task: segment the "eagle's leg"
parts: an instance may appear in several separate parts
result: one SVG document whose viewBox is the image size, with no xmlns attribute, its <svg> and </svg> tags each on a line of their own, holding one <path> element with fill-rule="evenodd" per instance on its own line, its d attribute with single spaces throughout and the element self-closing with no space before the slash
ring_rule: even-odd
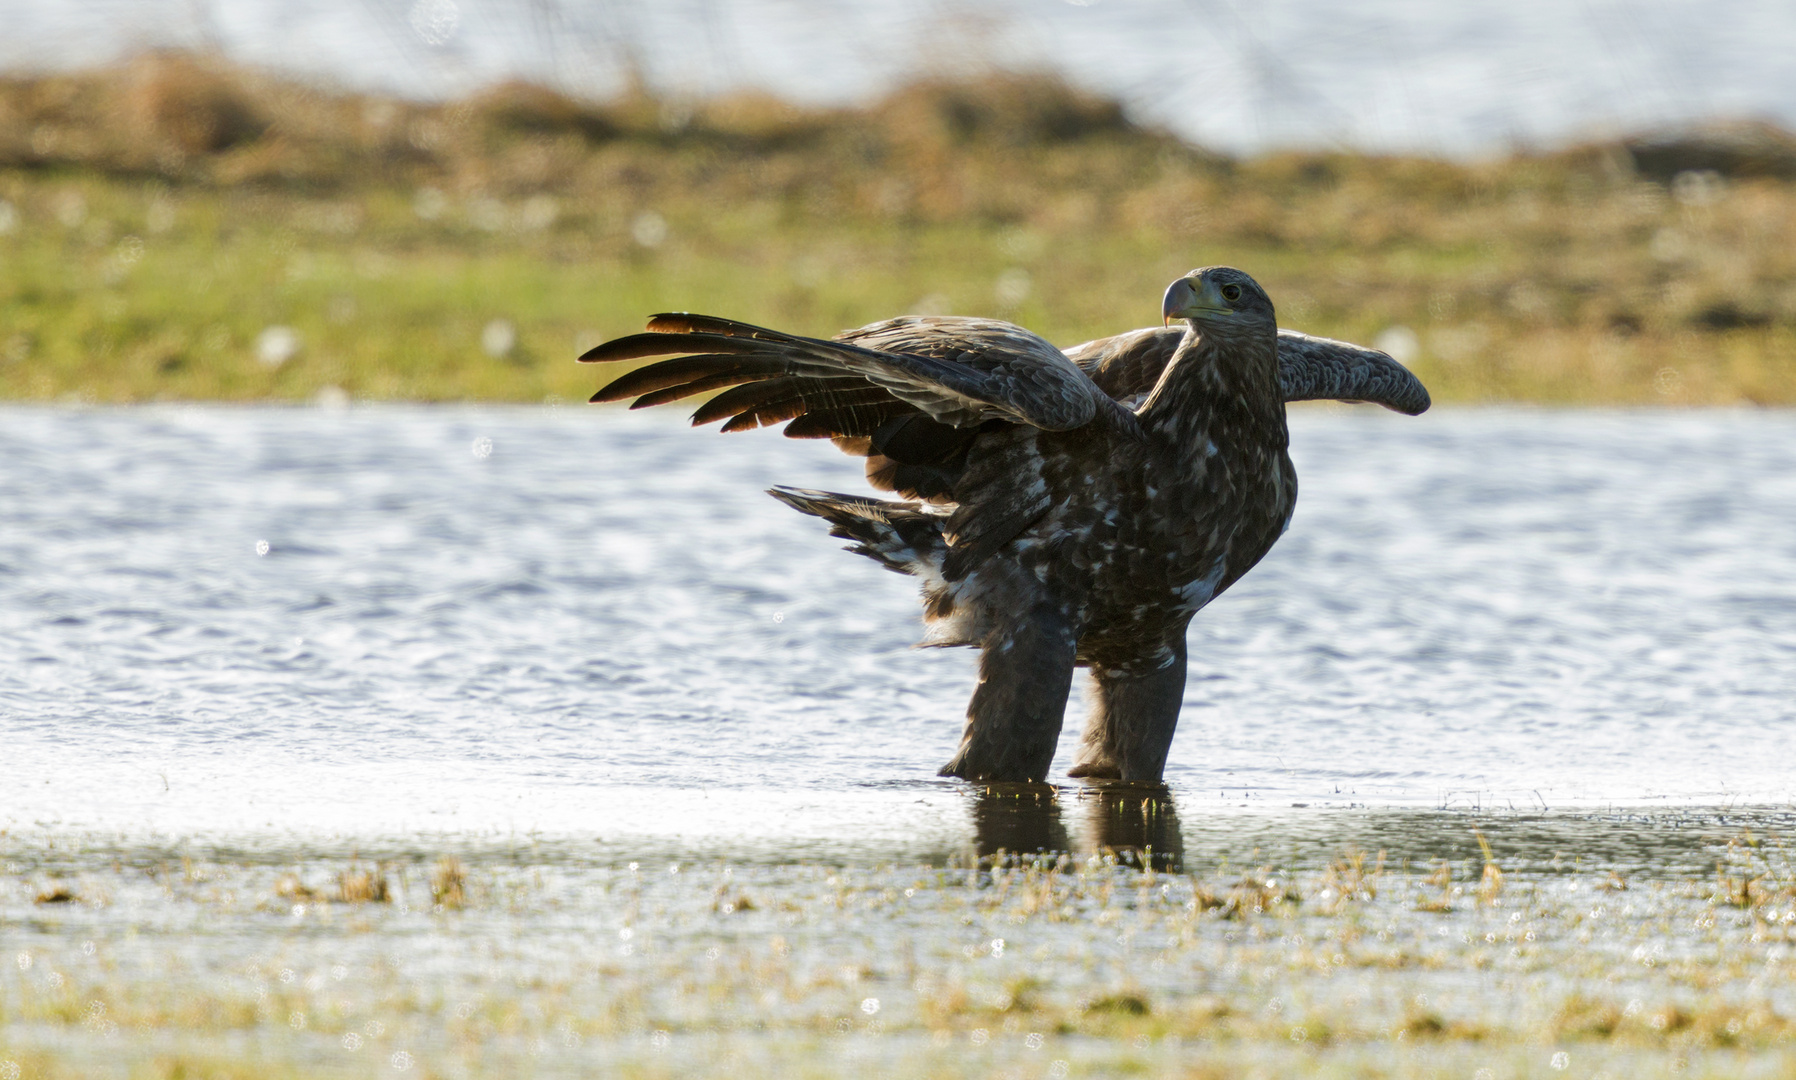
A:
<svg viewBox="0 0 1796 1080">
<path fill-rule="evenodd" d="M 1077 631 L 1066 613 L 1043 604 L 1002 623 L 987 637 L 982 648 L 979 683 L 968 708 L 968 719 L 959 751 L 938 774 L 985 781 L 1044 781 L 1057 746 L 1076 657 Z"/>
<path fill-rule="evenodd" d="M 1168 646 L 1171 656 L 1162 666 L 1122 669 L 1091 665 L 1096 700 L 1085 729 L 1070 776 L 1148 781 L 1160 781 L 1182 702 L 1187 663 L 1185 643 L 1182 634 Z"/>
</svg>

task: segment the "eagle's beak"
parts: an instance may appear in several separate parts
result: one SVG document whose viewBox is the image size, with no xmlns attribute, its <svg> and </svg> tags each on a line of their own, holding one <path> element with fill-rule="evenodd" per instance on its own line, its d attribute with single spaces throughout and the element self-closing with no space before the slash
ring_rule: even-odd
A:
<svg viewBox="0 0 1796 1080">
<path fill-rule="evenodd" d="M 1214 283 L 1207 279 L 1193 279 L 1189 277 L 1183 277 L 1174 281 L 1166 291 L 1163 301 L 1163 311 L 1164 323 L 1168 325 L 1174 318 L 1187 319 L 1206 317 L 1226 316 L 1231 312 Z"/>
</svg>

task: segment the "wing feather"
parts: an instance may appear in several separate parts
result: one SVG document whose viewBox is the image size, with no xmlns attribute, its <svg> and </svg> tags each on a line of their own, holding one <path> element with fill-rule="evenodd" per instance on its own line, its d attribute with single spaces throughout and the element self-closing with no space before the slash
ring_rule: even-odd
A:
<svg viewBox="0 0 1796 1080">
<path fill-rule="evenodd" d="M 971 337 L 925 353 L 867 347 L 854 342 L 807 338 L 708 316 L 668 313 L 652 317 L 649 332 L 606 342 L 579 358 L 586 362 L 605 362 L 682 353 L 744 356 L 761 362 L 772 356 L 785 360 L 785 373 L 818 376 L 853 374 L 937 419 L 957 426 L 972 426 L 989 419 L 1003 419 L 1049 430 L 1067 430 L 1092 421 L 1105 397 L 1078 366 L 1041 338 L 1008 324 L 981 325 Z M 599 392 L 609 398 L 615 393 L 610 385 Z"/>
<path fill-rule="evenodd" d="M 705 378 L 727 372 L 741 372 L 748 379 L 762 378 L 782 372 L 783 368 L 777 358 L 757 359 L 752 357 L 700 354 L 661 361 L 641 367 L 629 372 L 610 383 L 594 397 L 593 401 L 613 401 L 672 388 L 696 379 Z"/>
<path fill-rule="evenodd" d="M 1417 415 L 1429 409 L 1432 400 L 1425 386 L 1404 366 L 1384 352 L 1339 341 L 1281 330 L 1279 337 L 1281 387 L 1286 401 L 1335 400 L 1371 402 L 1408 415 Z"/>
<path fill-rule="evenodd" d="M 1278 333 L 1278 353 L 1282 396 L 1286 402 L 1327 399 L 1371 403 L 1416 416 L 1430 407 L 1430 397 L 1423 383 L 1386 352 L 1282 329 Z M 1106 394 L 1125 402 L 1151 392 L 1186 331 L 1182 326 L 1145 328 L 1088 342 L 1068 349 L 1066 355 L 1085 370 Z"/>
<path fill-rule="evenodd" d="M 866 435 L 889 415 L 907 412 L 911 409 L 880 388 L 853 377 L 824 379 L 780 377 L 736 387 L 712 398 L 694 413 L 693 423 L 697 425 L 758 410 L 780 410 L 795 402 L 804 416 L 819 417 L 827 415 L 835 419 L 816 423 L 838 423 L 840 430 L 825 431 L 808 423 L 803 434 L 795 434 L 790 427 L 785 432 L 793 437 L 842 436 Z"/>
<path fill-rule="evenodd" d="M 713 422 L 728 417 L 734 417 L 783 400 L 803 400 L 802 394 L 797 388 L 801 380 L 786 375 L 736 387 L 719 394 L 699 406 L 691 418 L 695 425 Z"/>
<path fill-rule="evenodd" d="M 809 411 L 789 423 L 784 430 L 785 436 L 795 438 L 836 438 L 866 436 L 894 415 L 902 415 L 902 405 L 896 402 L 886 403 L 850 404 L 831 409 Z"/>
<path fill-rule="evenodd" d="M 1051 493 L 1043 473 L 1043 461 L 1035 430 L 1012 426 L 983 435 L 969 446 L 964 467 L 953 482 L 953 495 L 957 504 L 949 516 L 942 533 L 950 546 L 943 563 L 943 576 L 951 581 L 960 579 L 1038 520 L 1051 506 Z"/>
<path fill-rule="evenodd" d="M 628 407 L 638 409 L 663 404 L 720 388 L 733 386 L 764 377 L 756 373 L 726 370 L 676 385 L 664 387 L 641 395 Z"/>
<path fill-rule="evenodd" d="M 784 399 L 761 404 L 733 416 L 723 424 L 720 430 L 724 432 L 751 430 L 757 427 L 767 426 L 796 418 L 804 414 L 804 404 L 802 399 Z"/>
</svg>

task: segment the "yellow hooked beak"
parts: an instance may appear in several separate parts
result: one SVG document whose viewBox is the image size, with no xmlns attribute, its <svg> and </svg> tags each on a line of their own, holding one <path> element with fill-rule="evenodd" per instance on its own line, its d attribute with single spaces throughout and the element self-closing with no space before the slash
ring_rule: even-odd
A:
<svg viewBox="0 0 1796 1080">
<path fill-rule="evenodd" d="M 1164 295 L 1163 304 L 1164 325 L 1169 325 L 1174 318 L 1185 319 L 1226 316 L 1232 313 L 1214 282 L 1206 277 L 1197 279 L 1182 277 L 1171 284 Z"/>
</svg>

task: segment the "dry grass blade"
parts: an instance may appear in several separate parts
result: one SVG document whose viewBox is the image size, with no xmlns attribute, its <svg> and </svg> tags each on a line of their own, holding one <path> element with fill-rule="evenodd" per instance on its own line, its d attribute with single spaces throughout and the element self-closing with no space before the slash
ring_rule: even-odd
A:
<svg viewBox="0 0 1796 1080">
<path fill-rule="evenodd" d="M 1237 919 L 1270 912 L 1277 906 L 1288 902 L 1294 904 L 1301 902 L 1302 896 L 1293 883 L 1273 876 L 1267 868 L 1263 867 L 1256 872 L 1245 875 L 1230 889 L 1221 906 L 1224 918 Z"/>
<path fill-rule="evenodd" d="M 297 873 L 283 874 L 275 883 L 274 891 L 278 898 L 292 902 L 301 903 L 320 901 L 326 899 L 325 894 L 305 884 Z"/>
<path fill-rule="evenodd" d="M 433 903 L 439 907 L 452 910 L 464 907 L 467 902 L 467 878 L 465 868 L 459 859 L 452 855 L 443 855 L 438 858 L 431 874 L 430 884 Z"/>
<path fill-rule="evenodd" d="M 1442 859 L 1433 873 L 1423 880 L 1423 884 L 1441 889 L 1437 896 L 1424 897 L 1417 902 L 1417 910 L 1435 913 L 1446 913 L 1453 910 L 1453 877 L 1451 864 L 1448 860 Z"/>
<path fill-rule="evenodd" d="M 1480 831 L 1475 829 L 1474 834 L 1479 844 L 1484 857 L 1484 863 L 1478 890 L 1480 901 L 1486 904 L 1493 904 L 1497 903 L 1504 887 L 1504 875 L 1495 861 L 1492 849 L 1488 841 Z"/>
<path fill-rule="evenodd" d="M 389 886 L 386 876 L 377 869 L 372 870 L 353 866 L 340 873 L 338 881 L 338 899 L 345 903 L 387 903 L 390 899 Z"/>
<path fill-rule="evenodd" d="M 1353 849 L 1332 863 L 1325 869 L 1318 898 L 1328 905 L 1331 911 L 1348 901 L 1369 901 L 1376 900 L 1387 854 L 1381 849 L 1371 867 L 1367 865 L 1368 859 L 1364 851 Z"/>
<path fill-rule="evenodd" d="M 1763 876 L 1749 877 L 1742 875 L 1729 874 L 1723 864 L 1717 863 L 1717 881 L 1714 897 L 1716 902 L 1743 909 L 1755 907 L 1761 902 Z"/>
<path fill-rule="evenodd" d="M 1201 912 L 1225 907 L 1229 904 L 1228 898 L 1219 896 L 1208 886 L 1201 882 L 1193 881 L 1193 909 Z"/>
<path fill-rule="evenodd" d="M 756 910 L 757 906 L 750 897 L 740 892 L 732 898 L 727 895 L 724 890 L 719 890 L 717 898 L 714 902 L 713 909 L 720 914 L 731 914 Z"/>
</svg>

